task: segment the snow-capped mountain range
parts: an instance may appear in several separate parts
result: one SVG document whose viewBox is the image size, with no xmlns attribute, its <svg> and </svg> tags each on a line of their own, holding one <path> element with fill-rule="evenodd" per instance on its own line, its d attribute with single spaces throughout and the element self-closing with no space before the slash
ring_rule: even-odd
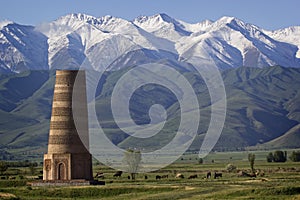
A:
<svg viewBox="0 0 300 200">
<path fill-rule="evenodd" d="M 44 23 L 35 27 L 17 24 L 9 21 L 0 22 L 0 72 L 16 72 L 28 69 L 57 69 L 78 68 L 85 60 L 96 70 L 115 70 L 123 67 L 152 62 L 163 62 L 185 67 L 191 58 L 197 58 L 197 63 L 200 67 L 203 63 L 216 66 L 222 69 L 244 66 L 259 67 L 278 65 L 286 67 L 300 67 L 300 25 L 274 31 L 268 31 L 251 24 L 246 23 L 233 17 L 223 17 L 214 22 L 207 20 L 193 25 L 173 18 L 165 14 L 159 14 L 152 16 L 141 16 L 131 21 L 109 16 L 98 18 L 83 14 L 69 14 L 49 23 Z"/>
</svg>

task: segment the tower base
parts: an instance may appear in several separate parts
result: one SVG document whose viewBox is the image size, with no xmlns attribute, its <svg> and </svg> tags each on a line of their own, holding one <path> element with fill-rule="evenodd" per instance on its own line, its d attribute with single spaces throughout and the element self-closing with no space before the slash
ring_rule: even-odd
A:
<svg viewBox="0 0 300 200">
<path fill-rule="evenodd" d="M 77 179 L 88 180 L 93 180 L 92 169 L 92 158 L 91 154 L 87 153 L 63 153 L 65 154 L 59 153 L 61 154 L 44 154 L 44 158 L 43 179 L 45 181 L 65 181 Z"/>
<path fill-rule="evenodd" d="M 105 181 L 100 181 L 94 180 L 90 181 L 86 180 L 82 180 L 78 179 L 79 180 L 68 180 L 64 181 L 60 180 L 52 181 L 38 181 L 28 182 L 27 184 L 31 186 L 36 186 L 45 187 L 51 186 L 55 187 L 60 186 L 81 186 L 98 185 L 105 185 Z"/>
</svg>

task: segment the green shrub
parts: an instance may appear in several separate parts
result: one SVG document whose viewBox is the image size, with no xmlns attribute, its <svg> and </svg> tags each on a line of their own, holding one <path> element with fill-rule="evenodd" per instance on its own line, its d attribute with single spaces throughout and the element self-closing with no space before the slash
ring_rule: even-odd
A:
<svg viewBox="0 0 300 200">
<path fill-rule="evenodd" d="M 203 164 L 203 158 L 200 158 L 198 161 L 199 164 Z"/>
<path fill-rule="evenodd" d="M 267 162 L 272 162 L 273 160 L 273 153 L 271 152 L 267 155 L 266 160 L 267 158 Z"/>
<path fill-rule="evenodd" d="M 18 175 L 17 177 L 16 175 L 16 180 L 23 180 L 24 178 L 24 176 L 22 175 Z"/>
<path fill-rule="evenodd" d="M 291 155 L 290 154 L 290 159 L 294 162 L 300 162 L 300 151 L 293 151 Z"/>
<path fill-rule="evenodd" d="M 279 188 L 270 188 L 262 190 L 260 190 L 256 193 L 258 193 L 266 195 L 295 195 L 300 194 L 300 187 L 283 187 Z"/>
<path fill-rule="evenodd" d="M 26 186 L 26 182 L 28 181 L 25 180 L 0 180 L 0 188 L 3 187 L 13 187 L 22 186 Z"/>
<path fill-rule="evenodd" d="M 28 190 L 32 190 L 32 187 L 31 186 L 27 186 L 26 189 Z"/>
<path fill-rule="evenodd" d="M 282 151 L 275 151 L 273 155 L 273 161 L 276 162 L 286 162 L 286 153 L 285 153 Z"/>
<path fill-rule="evenodd" d="M 6 162 L 2 161 L 0 161 L 0 174 L 2 175 L 8 168 L 8 166 Z"/>
<path fill-rule="evenodd" d="M 32 197 L 50 197 L 59 199 L 60 198 L 85 198 L 96 197 L 101 198 L 121 195 L 122 194 L 127 194 L 143 192 L 152 192 L 152 191 L 156 193 L 161 192 L 171 191 L 175 189 L 171 188 L 158 188 L 152 189 L 154 188 L 134 187 L 129 187 L 109 188 L 87 187 L 85 188 L 36 188 L 32 190 L 28 188 L 26 194 L 24 193 L 25 196 Z"/>
</svg>

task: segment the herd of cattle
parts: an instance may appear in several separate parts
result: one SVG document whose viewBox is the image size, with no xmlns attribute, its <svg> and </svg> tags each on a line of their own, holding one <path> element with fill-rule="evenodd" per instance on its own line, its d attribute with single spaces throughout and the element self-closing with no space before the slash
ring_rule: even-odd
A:
<svg viewBox="0 0 300 200">
<path fill-rule="evenodd" d="M 215 179 L 220 178 L 223 176 L 221 172 L 215 172 L 213 173 L 209 171 L 210 172 L 207 172 L 205 177 L 202 178 L 210 179 L 213 178 Z M 238 171 L 238 176 L 241 177 L 255 177 L 259 174 L 255 173 L 248 173 L 244 171 L 240 171 L 239 173 Z M 169 177 L 169 175 L 156 175 L 155 178 L 157 180 L 164 179 L 168 179 Z M 118 178 L 116 177 L 121 177 L 123 173 L 122 171 L 118 171 L 114 173 L 113 177 Z M 98 172 L 95 176 L 94 178 L 104 178 L 104 173 L 102 172 Z M 186 177 L 183 175 L 184 174 L 178 173 L 175 175 L 175 179 L 176 178 L 182 179 Z M 198 175 L 196 174 L 192 174 L 187 177 L 189 179 L 194 179 L 198 178 Z M 146 179 L 148 179 L 148 176 L 146 175 L 143 177 Z M 130 179 L 130 176 L 128 176 L 128 179 Z"/>
<path fill-rule="evenodd" d="M 248 177 L 252 178 L 259 177 L 264 177 L 265 175 L 265 171 L 267 174 L 278 173 L 282 173 L 289 172 L 298 173 L 300 172 L 300 168 L 290 167 L 292 168 L 277 167 L 279 168 L 261 170 L 257 170 L 254 172 L 250 172 L 250 170 L 237 170 L 236 172 L 236 176 L 239 177 Z M 213 172 L 213 173 L 209 171 L 205 175 L 201 175 L 201 177 L 207 179 L 213 178 L 215 179 L 220 178 L 224 175 L 220 172 Z M 157 180 L 171 178 L 174 176 L 171 177 L 170 173 L 166 175 L 156 175 L 155 178 Z M 97 172 L 94 178 L 96 179 L 99 178 L 105 178 L 104 173 L 102 172 Z M 122 171 L 118 171 L 113 174 L 114 179 L 122 176 L 123 172 Z M 175 178 L 185 178 L 184 174 L 178 173 L 173 173 L 175 174 Z M 191 175 L 186 178 L 191 179 L 200 178 L 200 176 L 196 174 Z M 223 173 L 229 173 L 228 171 L 222 170 Z M 144 179 L 148 179 L 148 175 L 145 175 Z"/>
</svg>

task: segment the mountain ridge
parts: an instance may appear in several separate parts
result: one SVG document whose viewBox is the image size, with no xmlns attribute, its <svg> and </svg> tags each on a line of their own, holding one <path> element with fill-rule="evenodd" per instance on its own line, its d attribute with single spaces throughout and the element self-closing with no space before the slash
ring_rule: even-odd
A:
<svg viewBox="0 0 300 200">
<path fill-rule="evenodd" d="M 120 18 L 107 15 L 99 18 L 89 15 L 78 13 L 73 13 L 61 17 L 51 22 L 33 26 L 20 25 L 12 22 L 0 22 L 0 71 L 5 72 L 17 72 L 28 69 L 63 69 L 78 68 L 87 58 L 94 70 L 101 71 L 105 70 L 117 59 L 133 51 L 144 49 L 152 51 L 167 51 L 177 55 L 178 59 L 172 58 L 172 62 L 182 60 L 189 63 L 189 59 L 197 57 L 199 64 L 209 61 L 208 66 L 214 66 L 220 69 L 234 68 L 243 66 L 262 67 L 277 65 L 288 67 L 300 67 L 300 44 L 298 39 L 300 35 L 300 26 L 295 26 L 272 31 L 268 31 L 249 23 L 244 22 L 234 17 L 225 16 L 215 21 L 206 20 L 192 24 L 171 17 L 166 14 L 162 13 L 151 16 L 140 16 L 130 21 Z M 119 63 L 119 68 L 128 67 L 123 63 Z M 153 62 L 161 62 L 159 58 Z"/>
</svg>

